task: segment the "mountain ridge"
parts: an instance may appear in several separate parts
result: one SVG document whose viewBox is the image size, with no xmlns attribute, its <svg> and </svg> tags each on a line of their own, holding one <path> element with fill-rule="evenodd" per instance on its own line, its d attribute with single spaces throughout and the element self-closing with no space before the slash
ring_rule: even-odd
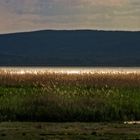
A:
<svg viewBox="0 0 140 140">
<path fill-rule="evenodd" d="M 0 66 L 129 66 L 131 67 L 140 66 L 140 31 L 116 31 L 80 30 L 38 30 L 40 31 L 27 32 L 17 33 L 13 33 L 0 35 Z"/>
<path fill-rule="evenodd" d="M 26 31 L 12 32 L 4 33 L 0 33 L 0 37 L 2 35 L 11 35 L 16 34 L 31 33 L 43 32 L 50 31 L 54 32 L 52 31 L 56 32 L 54 31 L 58 32 L 67 31 L 65 32 L 70 32 L 73 31 L 71 32 L 78 31 L 76 32 L 80 31 L 84 31 L 97 32 L 95 31 L 100 32 L 125 32 L 130 33 L 128 32 L 133 33 L 137 33 L 138 32 L 139 34 L 140 31 L 138 30 L 106 30 L 100 29 L 102 30 L 98 29 L 48 29 L 44 30 L 36 30 Z"/>
</svg>

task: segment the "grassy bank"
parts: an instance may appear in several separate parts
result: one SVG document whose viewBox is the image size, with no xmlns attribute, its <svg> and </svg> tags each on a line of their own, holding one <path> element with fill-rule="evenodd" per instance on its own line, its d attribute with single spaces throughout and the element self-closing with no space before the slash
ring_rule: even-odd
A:
<svg viewBox="0 0 140 140">
<path fill-rule="evenodd" d="M 140 75 L 134 74 L 125 74 L 127 75 L 119 74 L 96 74 L 92 75 L 88 74 L 82 75 L 50 74 L 39 75 L 33 75 L 29 74 L 19 75 L 7 74 L 3 73 L 0 77 L 0 121 L 53 121 L 51 122 L 81 121 L 85 122 L 92 121 L 98 121 L 96 122 L 106 121 L 110 122 L 115 121 L 140 120 Z"/>
<path fill-rule="evenodd" d="M 3 123 L 0 123 L 0 140 L 8 140 L 6 139 L 13 140 L 47 140 L 53 140 L 51 139 L 60 140 L 94 140 L 99 140 L 103 139 L 110 140 L 125 140 L 139 140 L 140 138 L 140 125 L 130 125 L 115 123 L 66 123 L 43 123 L 37 122 L 39 123 L 33 123 L 23 122 L 21 123 L 17 122 L 9 123 L 11 122 L 7 122 Z"/>
</svg>

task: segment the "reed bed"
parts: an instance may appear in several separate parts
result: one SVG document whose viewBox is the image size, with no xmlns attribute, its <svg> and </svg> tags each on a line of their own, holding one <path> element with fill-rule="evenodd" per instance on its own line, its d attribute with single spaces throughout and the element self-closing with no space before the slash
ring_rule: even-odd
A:
<svg viewBox="0 0 140 140">
<path fill-rule="evenodd" d="M 33 74 L 29 73 L 21 74 L 13 74 L 2 71 L 0 71 L 0 120 L 3 121 L 51 121 L 56 122 L 77 121 L 88 122 L 93 121 L 100 122 L 109 121 L 107 122 L 115 121 L 119 121 L 140 120 L 140 74 L 133 73 L 125 74 L 119 74 L 121 73 L 113 74 L 108 73 L 102 74 L 97 73 L 93 74 L 63 74 L 49 73 L 39 74 L 41 73 Z"/>
<path fill-rule="evenodd" d="M 117 74 L 107 73 L 103 74 L 97 73 L 92 74 L 88 73 L 80 74 L 69 74 L 63 73 L 65 74 L 53 73 L 42 73 L 44 74 L 39 73 L 33 74 L 29 73 L 21 74 L 14 74 L 6 72 L 0 71 L 0 85 L 3 86 L 20 86 L 24 85 L 43 86 L 48 86 L 53 84 L 56 85 L 79 85 L 87 85 L 97 87 L 107 86 L 116 87 L 127 87 L 125 86 L 139 87 L 140 85 L 140 74 L 134 73 L 125 74 L 123 73 L 115 73 Z"/>
</svg>

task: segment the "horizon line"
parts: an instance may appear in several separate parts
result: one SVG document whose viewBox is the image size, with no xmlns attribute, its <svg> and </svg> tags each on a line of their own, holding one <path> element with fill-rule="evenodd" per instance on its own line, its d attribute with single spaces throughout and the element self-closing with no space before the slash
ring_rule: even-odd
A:
<svg viewBox="0 0 140 140">
<path fill-rule="evenodd" d="M 8 35 L 13 34 L 28 33 L 34 32 L 49 31 L 92 31 L 107 32 L 140 32 L 140 30 L 123 30 L 119 29 L 121 30 L 111 29 L 88 29 L 84 28 L 86 29 L 80 28 L 82 29 L 78 28 L 80 29 L 37 29 L 33 30 L 21 31 L 10 32 L 4 33 L 0 33 L 0 35 Z"/>
</svg>

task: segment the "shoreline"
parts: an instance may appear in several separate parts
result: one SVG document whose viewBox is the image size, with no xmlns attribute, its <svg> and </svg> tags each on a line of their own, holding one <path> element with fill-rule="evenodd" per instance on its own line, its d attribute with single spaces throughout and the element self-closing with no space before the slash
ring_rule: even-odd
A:
<svg viewBox="0 0 140 140">
<path fill-rule="evenodd" d="M 50 73 L 54 74 L 52 73 L 60 74 L 58 73 L 63 74 L 132 74 L 130 73 L 136 74 L 140 74 L 140 67 L 0 67 L 0 73 L 3 72 L 14 74 L 36 74 L 41 73 L 41 74 L 45 73 L 49 73 L 52 74 Z"/>
</svg>

